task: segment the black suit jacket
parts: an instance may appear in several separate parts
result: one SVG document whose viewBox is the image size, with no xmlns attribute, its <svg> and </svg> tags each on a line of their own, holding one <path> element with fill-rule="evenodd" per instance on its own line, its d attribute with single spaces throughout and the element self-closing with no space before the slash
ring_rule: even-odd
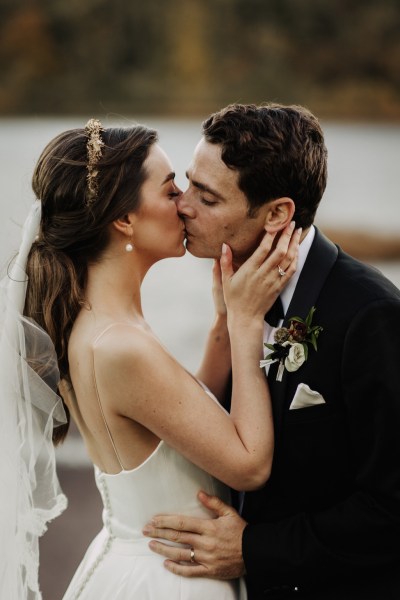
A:
<svg viewBox="0 0 400 600">
<path fill-rule="evenodd" d="M 276 438 L 272 474 L 264 489 L 245 494 L 243 516 L 248 522 L 243 538 L 243 550 L 250 600 L 290 597 L 340 600 L 353 599 L 400 599 L 400 291 L 376 270 L 357 261 L 339 250 L 317 230 L 316 235 L 297 285 L 287 316 L 306 316 L 312 306 L 316 307 L 313 323 L 322 326 L 317 352 L 310 348 L 308 360 L 294 373 L 285 372 L 281 383 L 275 380 L 276 366 L 271 367 L 269 378 L 273 404 Z M 293 410 L 289 406 L 300 382 L 323 395 L 326 404 Z"/>
</svg>

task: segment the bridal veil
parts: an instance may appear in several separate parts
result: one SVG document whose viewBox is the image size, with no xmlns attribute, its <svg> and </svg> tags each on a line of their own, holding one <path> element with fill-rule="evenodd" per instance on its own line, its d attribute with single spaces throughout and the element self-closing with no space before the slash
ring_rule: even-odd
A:
<svg viewBox="0 0 400 600">
<path fill-rule="evenodd" d="M 7 275 L 0 283 L 0 538 L 0 598 L 10 600 L 41 600 L 38 579 L 39 557 L 39 537 L 46 531 L 48 522 L 60 514 L 66 507 L 67 501 L 60 488 L 56 473 L 55 454 L 52 439 L 53 427 L 65 423 L 66 417 L 61 400 L 57 394 L 59 374 L 55 350 L 49 335 L 32 320 L 23 316 L 27 284 L 26 265 L 30 249 L 39 232 L 41 213 L 41 202 L 37 201 L 33 204 L 23 228 L 22 241 L 18 255 Z"/>
</svg>

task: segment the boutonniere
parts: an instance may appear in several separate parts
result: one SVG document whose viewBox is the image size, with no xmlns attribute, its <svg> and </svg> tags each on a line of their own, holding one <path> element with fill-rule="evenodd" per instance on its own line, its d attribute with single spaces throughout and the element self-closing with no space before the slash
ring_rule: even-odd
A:
<svg viewBox="0 0 400 600">
<path fill-rule="evenodd" d="M 275 344 L 264 344 L 271 352 L 264 359 L 260 361 L 260 368 L 273 363 L 279 360 L 279 365 L 276 378 L 277 381 L 282 381 L 283 374 L 285 369 L 290 372 L 298 370 L 307 359 L 310 344 L 317 352 L 317 340 L 319 335 L 323 328 L 317 325 L 311 325 L 316 308 L 312 307 L 305 320 L 296 316 L 289 319 L 289 327 L 282 327 L 277 329 L 274 334 Z"/>
</svg>

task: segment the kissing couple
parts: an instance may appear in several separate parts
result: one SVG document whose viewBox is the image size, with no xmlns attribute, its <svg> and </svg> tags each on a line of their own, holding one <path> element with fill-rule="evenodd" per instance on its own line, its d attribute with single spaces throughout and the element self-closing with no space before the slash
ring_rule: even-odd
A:
<svg viewBox="0 0 400 600">
<path fill-rule="evenodd" d="M 2 444 L 13 451 L 14 469 L 3 468 L 8 490 L 25 490 L 24 510 L 10 510 L 6 563 L 0 589 L 15 592 L 5 597 L 39 599 L 37 537 L 67 503 L 56 481 L 53 445 L 65 439 L 71 414 L 86 444 L 103 504 L 103 529 L 91 543 L 64 596 L 64 600 L 194 600 L 355 599 L 398 598 L 400 593 L 400 399 L 396 375 L 400 359 L 400 291 L 376 270 L 349 257 L 312 224 L 327 181 L 327 152 L 320 123 L 310 111 L 300 106 L 232 104 L 207 118 L 187 173 L 189 187 L 183 192 L 175 185 L 173 167 L 158 143 L 157 132 L 146 127 L 106 128 L 92 118 L 85 128 L 66 131 L 47 144 L 33 174 L 34 204 L 26 222 L 20 252 L 2 286 L 2 374 L 6 422 L 19 424 Z M 184 254 L 186 249 L 198 258 L 214 258 L 213 287 L 216 314 L 198 373 L 192 376 L 167 352 L 144 319 L 139 288 L 149 268 L 161 259 Z M 17 558 L 22 539 L 34 550 Z M 42 527 L 32 527 L 40 515 Z"/>
</svg>

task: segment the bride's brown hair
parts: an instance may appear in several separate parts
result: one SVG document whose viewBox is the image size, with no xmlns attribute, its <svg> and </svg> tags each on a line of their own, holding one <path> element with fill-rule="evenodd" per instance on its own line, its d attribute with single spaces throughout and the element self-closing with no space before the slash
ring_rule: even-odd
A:
<svg viewBox="0 0 400 600">
<path fill-rule="evenodd" d="M 55 346 L 61 378 L 70 383 L 68 356 L 68 343 L 73 324 L 85 301 L 85 290 L 87 279 L 88 265 L 99 260 L 109 241 L 109 225 L 115 220 L 130 212 L 137 210 L 140 200 L 140 189 L 146 177 L 144 163 L 151 147 L 158 139 L 156 132 L 143 126 L 136 126 L 131 128 L 111 128 L 101 131 L 101 139 L 104 144 L 97 165 L 96 185 L 97 189 L 95 201 L 88 202 L 89 194 L 87 176 L 87 147 L 88 137 L 86 129 L 73 129 L 60 134 L 47 145 L 40 157 L 34 171 L 32 183 L 33 191 L 42 204 L 42 213 L 40 233 L 30 252 L 27 265 L 28 282 L 24 314 L 34 319 L 50 336 Z M 55 444 L 65 438 L 69 426 L 69 422 L 55 430 L 54 438 Z"/>
</svg>

